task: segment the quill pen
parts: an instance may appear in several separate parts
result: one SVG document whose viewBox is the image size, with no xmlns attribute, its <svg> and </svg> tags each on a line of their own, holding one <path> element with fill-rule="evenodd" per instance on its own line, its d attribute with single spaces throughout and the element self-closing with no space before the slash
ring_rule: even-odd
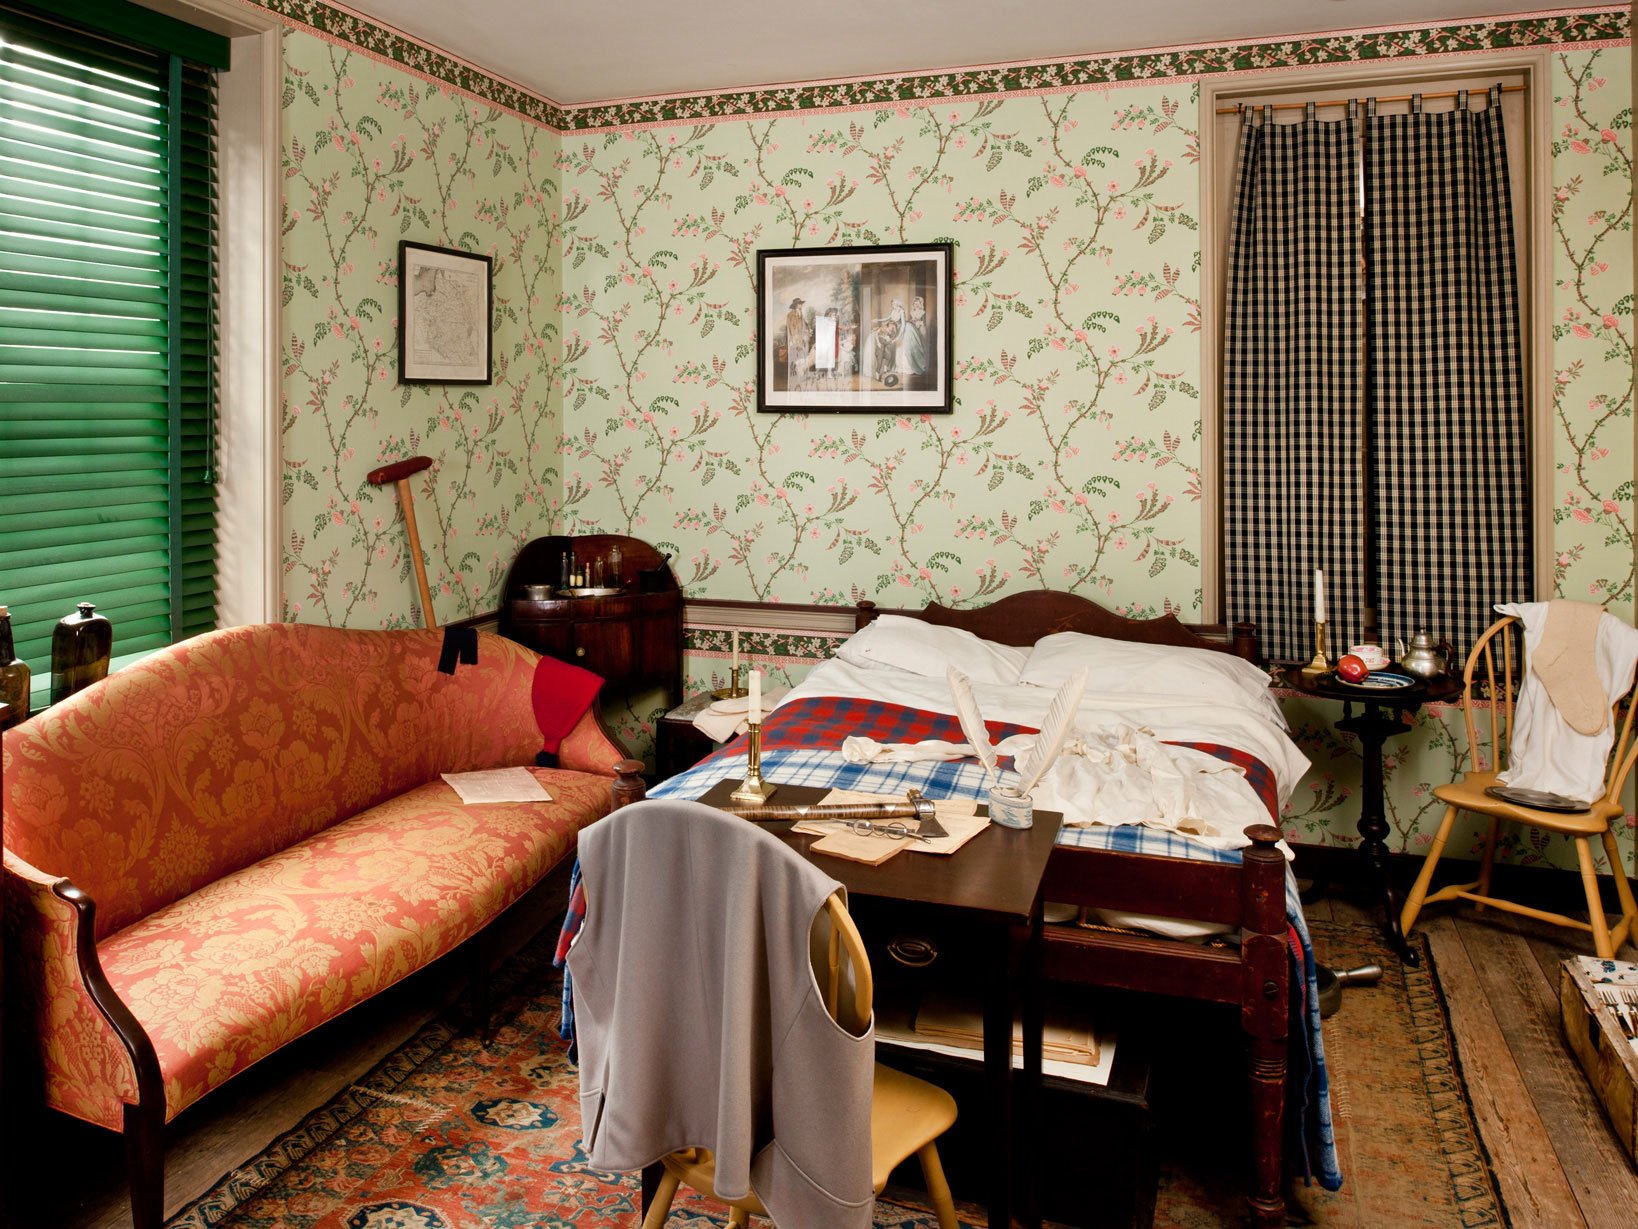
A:
<svg viewBox="0 0 1638 1229">
<path fill-rule="evenodd" d="M 1083 668 L 1067 679 L 1055 696 L 1047 712 L 1030 755 L 1031 770 L 1019 792 L 1027 798 L 1047 770 L 1055 761 L 1073 729 L 1078 707 L 1088 682 L 1088 668 Z"/>
<path fill-rule="evenodd" d="M 947 679 L 953 695 L 960 727 L 966 741 L 974 747 L 977 756 L 986 771 L 991 789 L 999 784 L 997 756 L 989 734 L 977 706 L 968 676 L 952 665 L 947 668 Z"/>
</svg>

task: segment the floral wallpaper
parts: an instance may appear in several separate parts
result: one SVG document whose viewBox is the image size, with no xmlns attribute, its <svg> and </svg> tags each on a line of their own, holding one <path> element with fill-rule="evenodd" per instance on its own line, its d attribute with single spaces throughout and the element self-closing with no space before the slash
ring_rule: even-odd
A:
<svg viewBox="0 0 1638 1229">
<path fill-rule="evenodd" d="M 547 531 L 558 490 L 559 374 L 558 136 L 549 130 L 381 63 L 344 45 L 292 30 L 284 39 L 283 144 L 284 605 L 287 619 L 384 628 L 420 625 L 419 604 L 395 488 L 367 484 L 365 473 L 386 462 L 424 454 L 434 465 L 411 480 L 435 614 L 441 623 L 495 609 L 505 572 L 522 544 Z M 489 255 L 494 260 L 493 386 L 398 385 L 398 241 L 402 238 Z"/>
<path fill-rule="evenodd" d="M 1199 607 L 1198 149 L 1192 84 L 617 132 L 566 140 L 563 301 L 572 395 L 564 417 L 564 511 L 572 528 L 637 534 L 675 550 L 688 591 L 721 599 L 831 603 L 889 596 L 893 604 L 981 603 L 1023 584 L 1067 588 L 1139 611 Z M 950 416 L 758 415 L 751 344 L 757 248 L 927 241 L 955 241 L 956 412 Z"/>
<path fill-rule="evenodd" d="M 1133 614 L 1200 611 L 1199 143 L 1192 73 L 1554 42 L 1554 540 L 1557 590 L 1633 614 L 1631 126 L 1625 12 L 1608 11 L 1187 53 L 1103 58 L 1032 69 L 565 110 L 546 107 L 379 32 L 323 29 L 337 18 L 318 0 L 279 0 L 325 36 L 295 30 L 286 41 L 286 602 L 291 617 L 370 626 L 414 622 L 414 591 L 392 495 L 362 483 L 365 469 L 416 452 L 435 458 L 416 498 L 441 620 L 495 608 L 504 568 L 520 543 L 544 531 L 629 532 L 668 549 L 690 597 L 802 603 L 981 604 L 1020 587 L 1068 588 Z M 955 243 L 956 413 L 947 416 L 757 415 L 752 347 L 757 248 L 938 241 Z M 495 254 L 497 385 L 476 389 L 395 386 L 396 236 Z M 1287 710 L 1315 768 L 1295 796 L 1286 827 L 1306 843 L 1351 841 L 1360 769 L 1355 742 L 1334 732 L 1335 707 L 1290 700 Z M 1466 762 L 1458 709 L 1423 713 L 1417 732 L 1390 745 L 1389 808 L 1396 849 L 1425 846 L 1441 810 L 1430 792 Z M 766 659 L 776 677 L 798 679 L 822 644 L 772 636 Z M 689 687 L 711 686 L 722 669 L 708 629 L 690 629 Z M 636 696 L 618 724 L 646 751 L 661 702 Z M 1518 840 L 1503 855 L 1567 865 L 1574 858 L 1554 843 Z"/>
</svg>

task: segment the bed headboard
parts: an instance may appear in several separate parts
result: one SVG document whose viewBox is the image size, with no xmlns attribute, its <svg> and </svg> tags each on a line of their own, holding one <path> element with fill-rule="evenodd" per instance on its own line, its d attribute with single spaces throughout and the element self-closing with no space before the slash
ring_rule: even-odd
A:
<svg viewBox="0 0 1638 1229">
<path fill-rule="evenodd" d="M 857 602 L 856 629 L 863 628 L 880 614 L 890 613 L 963 629 L 987 640 L 1017 646 L 1031 645 L 1044 636 L 1066 630 L 1126 641 L 1216 650 L 1231 653 L 1256 663 L 1260 657 L 1254 624 L 1185 624 L 1169 613 L 1158 618 L 1128 619 L 1076 594 L 1050 590 L 1029 590 L 1009 595 L 987 606 L 969 609 L 951 609 L 935 602 L 920 610 L 878 608 L 871 600 Z"/>
</svg>

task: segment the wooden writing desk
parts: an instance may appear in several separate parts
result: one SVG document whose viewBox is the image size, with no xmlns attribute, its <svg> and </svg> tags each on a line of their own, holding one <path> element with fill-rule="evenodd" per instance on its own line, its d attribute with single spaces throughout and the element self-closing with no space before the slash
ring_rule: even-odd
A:
<svg viewBox="0 0 1638 1229">
<path fill-rule="evenodd" d="M 988 1210 L 991 1229 L 1010 1229 L 1015 1189 L 1022 1198 L 1025 1223 L 1039 1224 L 1036 1175 L 1027 1172 L 1016 1182 L 1012 1158 L 1037 1155 L 1028 1138 L 1015 1148 L 1015 1122 L 1028 1134 L 1037 1118 L 1041 1083 L 1043 987 L 1042 880 L 1061 822 L 1061 814 L 1037 811 L 1033 827 L 1019 831 L 992 824 L 950 856 L 903 851 L 878 867 L 807 852 L 818 837 L 790 832 L 791 822 L 763 824 L 842 884 L 847 891 L 849 908 L 867 941 L 890 937 L 897 924 L 945 924 L 984 992 L 983 1067 L 988 1092 L 993 1171 Z M 769 802 L 775 804 L 812 804 L 830 791 L 822 788 L 779 784 Z M 1023 1011 L 1023 1065 L 1020 1097 L 1014 1097 L 1011 1056 L 1012 1022 Z M 726 805 L 739 778 L 718 783 L 699 800 L 709 805 Z M 1014 1114 L 1015 1101 L 1022 1101 L 1022 1113 Z"/>
</svg>

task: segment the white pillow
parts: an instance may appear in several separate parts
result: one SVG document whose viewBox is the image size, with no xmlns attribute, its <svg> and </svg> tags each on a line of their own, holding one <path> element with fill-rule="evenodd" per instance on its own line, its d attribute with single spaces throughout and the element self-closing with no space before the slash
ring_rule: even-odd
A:
<svg viewBox="0 0 1638 1229">
<path fill-rule="evenodd" d="M 1270 676 L 1242 658 L 1214 650 L 1130 642 L 1062 631 L 1037 641 L 1021 674 L 1020 682 L 1056 690 L 1081 667 L 1089 668 L 1087 693 L 1129 693 L 1135 696 L 1166 694 L 1190 696 L 1204 703 L 1219 703 L 1251 708 L 1284 725 L 1277 702 L 1269 692 Z"/>
<path fill-rule="evenodd" d="M 984 640 L 969 632 L 903 616 L 883 614 L 844 642 L 835 653 L 838 658 L 856 666 L 872 668 L 894 668 L 929 677 L 944 678 L 948 665 L 955 665 L 975 683 L 1016 685 L 1031 650 Z"/>
</svg>

